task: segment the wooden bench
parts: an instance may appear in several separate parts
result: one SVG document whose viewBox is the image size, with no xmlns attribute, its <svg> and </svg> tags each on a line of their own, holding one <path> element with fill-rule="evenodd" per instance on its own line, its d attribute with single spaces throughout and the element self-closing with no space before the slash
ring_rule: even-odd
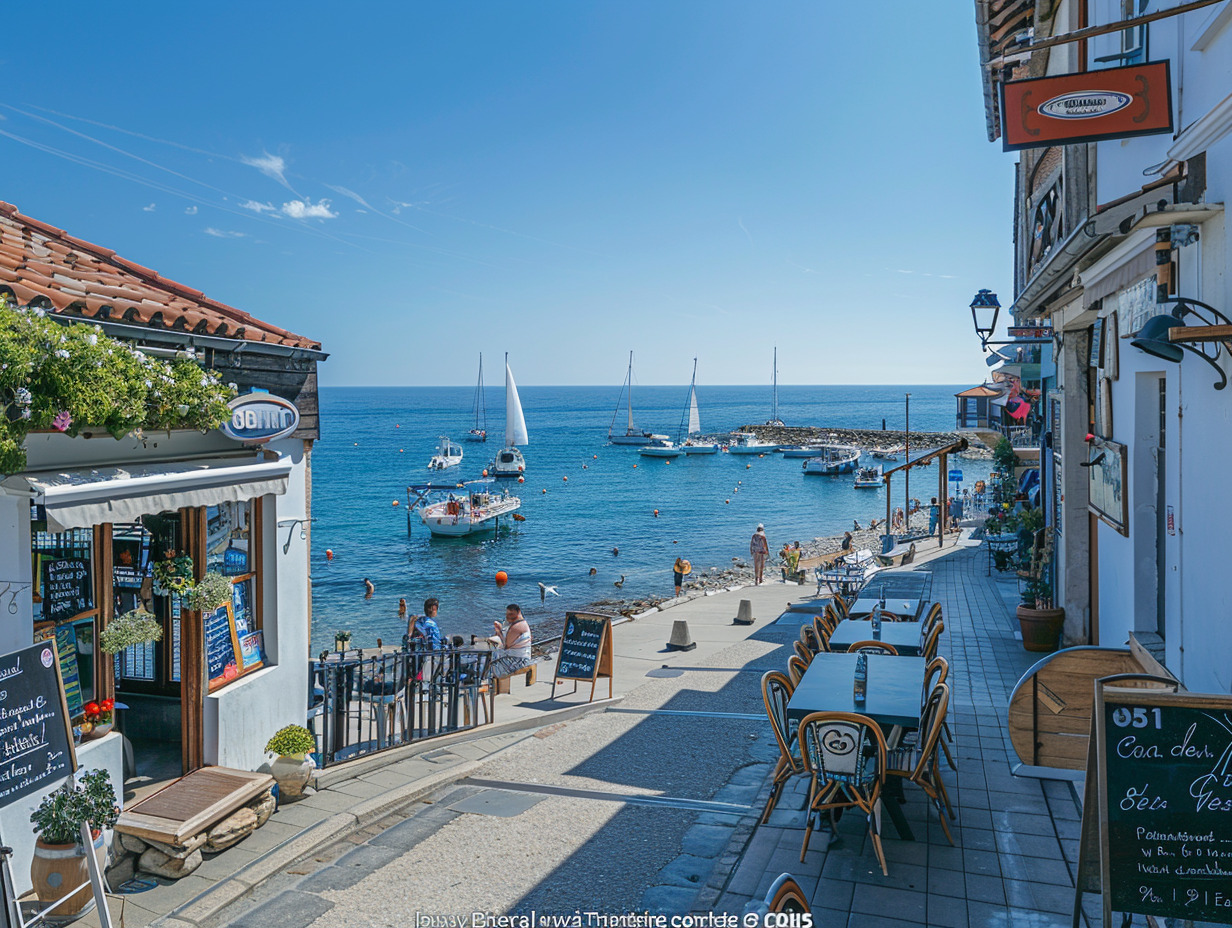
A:
<svg viewBox="0 0 1232 928">
<path fill-rule="evenodd" d="M 520 669 L 504 676 L 498 676 L 493 678 L 496 694 L 508 694 L 511 690 L 511 678 L 521 675 L 525 677 L 525 685 L 530 686 L 537 682 L 537 663 L 531 663 L 528 667 Z"/>
</svg>

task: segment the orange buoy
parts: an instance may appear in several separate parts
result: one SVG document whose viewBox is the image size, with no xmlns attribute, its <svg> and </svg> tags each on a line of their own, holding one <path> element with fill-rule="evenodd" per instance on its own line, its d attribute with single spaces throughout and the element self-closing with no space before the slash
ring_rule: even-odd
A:
<svg viewBox="0 0 1232 928">
<path fill-rule="evenodd" d="M 503 570 L 498 570 L 495 575 L 495 581 L 498 586 L 503 586 L 507 583 L 509 578 L 507 572 Z"/>
<path fill-rule="evenodd" d="M 636 464 L 634 464 L 633 467 L 635 469 L 639 466 Z"/>
<path fill-rule="evenodd" d="M 764 458 L 764 454 L 758 454 L 758 458 Z"/>
<path fill-rule="evenodd" d="M 332 561 L 334 557 L 334 553 L 332 549 L 327 548 L 325 554 L 326 552 L 326 559 Z"/>
<path fill-rule="evenodd" d="M 547 489 L 545 487 L 543 490 L 542 488 L 542 493 L 545 494 L 547 493 Z"/>
<path fill-rule="evenodd" d="M 482 472 L 482 476 L 486 478 L 487 477 L 489 476 L 488 472 L 485 468 Z"/>
<path fill-rule="evenodd" d="M 563 482 L 568 482 L 568 476 L 563 476 L 562 479 Z"/>
<path fill-rule="evenodd" d="M 518 522 L 522 522 L 526 521 L 526 517 L 519 513 L 513 513 L 512 518 Z"/>
<path fill-rule="evenodd" d="M 654 518 L 658 518 L 659 514 L 659 510 L 654 508 L 653 512 Z"/>
<path fill-rule="evenodd" d="M 593 460 L 597 460 L 597 454 L 592 455 L 592 457 Z"/>
<path fill-rule="evenodd" d="M 524 477 L 520 476 L 516 479 L 518 483 L 521 484 L 525 482 Z M 485 477 L 486 475 L 486 470 L 485 472 Z"/>
<path fill-rule="evenodd" d="M 746 469 L 751 469 L 751 464 L 746 464 Z"/>
<path fill-rule="evenodd" d="M 404 449 L 400 448 L 399 451 L 399 453 L 404 453 Z"/>
<path fill-rule="evenodd" d="M 400 424 L 396 424 L 395 427 L 396 428 L 400 428 Z"/>
</svg>

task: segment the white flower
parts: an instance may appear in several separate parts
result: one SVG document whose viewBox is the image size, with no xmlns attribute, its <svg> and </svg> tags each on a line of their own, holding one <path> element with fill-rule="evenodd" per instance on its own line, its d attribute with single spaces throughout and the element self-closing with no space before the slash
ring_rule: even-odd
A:
<svg viewBox="0 0 1232 928">
<path fill-rule="evenodd" d="M 147 379 L 146 381 L 145 379 L 145 384 L 148 389 L 153 388 L 153 384 L 152 380 Z"/>
<path fill-rule="evenodd" d="M 98 342 L 98 338 L 97 334 L 91 334 L 87 336 L 87 343 L 91 346 L 97 346 Z"/>
<path fill-rule="evenodd" d="M 68 359 L 70 356 L 70 352 L 65 349 L 57 349 L 54 353 L 56 357 L 64 359 Z"/>
</svg>

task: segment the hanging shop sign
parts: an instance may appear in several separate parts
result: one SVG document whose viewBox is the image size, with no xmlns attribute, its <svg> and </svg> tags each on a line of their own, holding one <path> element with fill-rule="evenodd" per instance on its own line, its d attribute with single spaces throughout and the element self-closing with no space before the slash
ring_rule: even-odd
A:
<svg viewBox="0 0 1232 928">
<path fill-rule="evenodd" d="M 1169 66 L 1167 60 L 1155 63 L 1001 83 L 1001 106 L 1003 147 L 1006 151 L 1173 132 Z"/>
<path fill-rule="evenodd" d="M 220 428 L 229 438 L 247 443 L 262 443 L 292 434 L 298 427 L 300 418 L 297 407 L 287 399 L 265 392 L 254 392 L 237 397 L 227 405 L 231 411 L 230 417 Z"/>
<path fill-rule="evenodd" d="M 1051 325 L 1046 326 L 1016 326 L 1007 328 L 1007 337 L 1011 339 L 1024 338 L 1053 338 L 1053 329 Z"/>
</svg>

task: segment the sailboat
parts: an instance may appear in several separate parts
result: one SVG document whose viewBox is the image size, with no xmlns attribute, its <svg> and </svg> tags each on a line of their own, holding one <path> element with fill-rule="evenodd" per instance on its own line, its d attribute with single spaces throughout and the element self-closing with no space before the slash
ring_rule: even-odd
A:
<svg viewBox="0 0 1232 928">
<path fill-rule="evenodd" d="M 639 430 L 634 427 L 631 398 L 633 352 L 630 351 L 629 365 L 628 370 L 609 429 L 608 439 L 611 444 L 622 445 L 642 446 L 655 441 L 666 441 L 668 436 L 649 433 Z M 627 407 L 627 426 L 623 435 L 615 430 L 615 422 L 620 410 L 620 399 L 625 399 Z"/>
<path fill-rule="evenodd" d="M 474 427 L 467 433 L 466 440 L 477 442 L 486 442 L 486 406 L 484 398 L 482 352 L 479 359 L 479 369 L 478 380 L 473 403 L 473 412 L 475 423 Z"/>
<path fill-rule="evenodd" d="M 719 447 L 718 443 L 700 441 L 694 438 L 701 433 L 700 419 L 695 387 L 696 379 L 697 360 L 695 357 L 693 375 L 690 387 L 688 402 L 686 407 L 687 425 L 683 430 L 685 438 L 683 445 L 683 449 L 687 455 L 714 454 L 718 453 Z"/>
<path fill-rule="evenodd" d="M 782 427 L 786 424 L 779 418 L 778 409 L 777 376 L 777 346 L 775 346 L 774 351 L 773 373 L 772 384 L 772 418 L 766 422 L 766 426 L 773 426 Z"/>
<path fill-rule="evenodd" d="M 524 473 L 526 465 L 525 459 L 517 446 L 529 443 L 524 415 L 516 385 L 508 361 L 507 352 L 505 358 L 506 386 L 506 408 L 505 445 L 497 453 L 489 472 L 496 477 L 518 477 Z"/>
</svg>

